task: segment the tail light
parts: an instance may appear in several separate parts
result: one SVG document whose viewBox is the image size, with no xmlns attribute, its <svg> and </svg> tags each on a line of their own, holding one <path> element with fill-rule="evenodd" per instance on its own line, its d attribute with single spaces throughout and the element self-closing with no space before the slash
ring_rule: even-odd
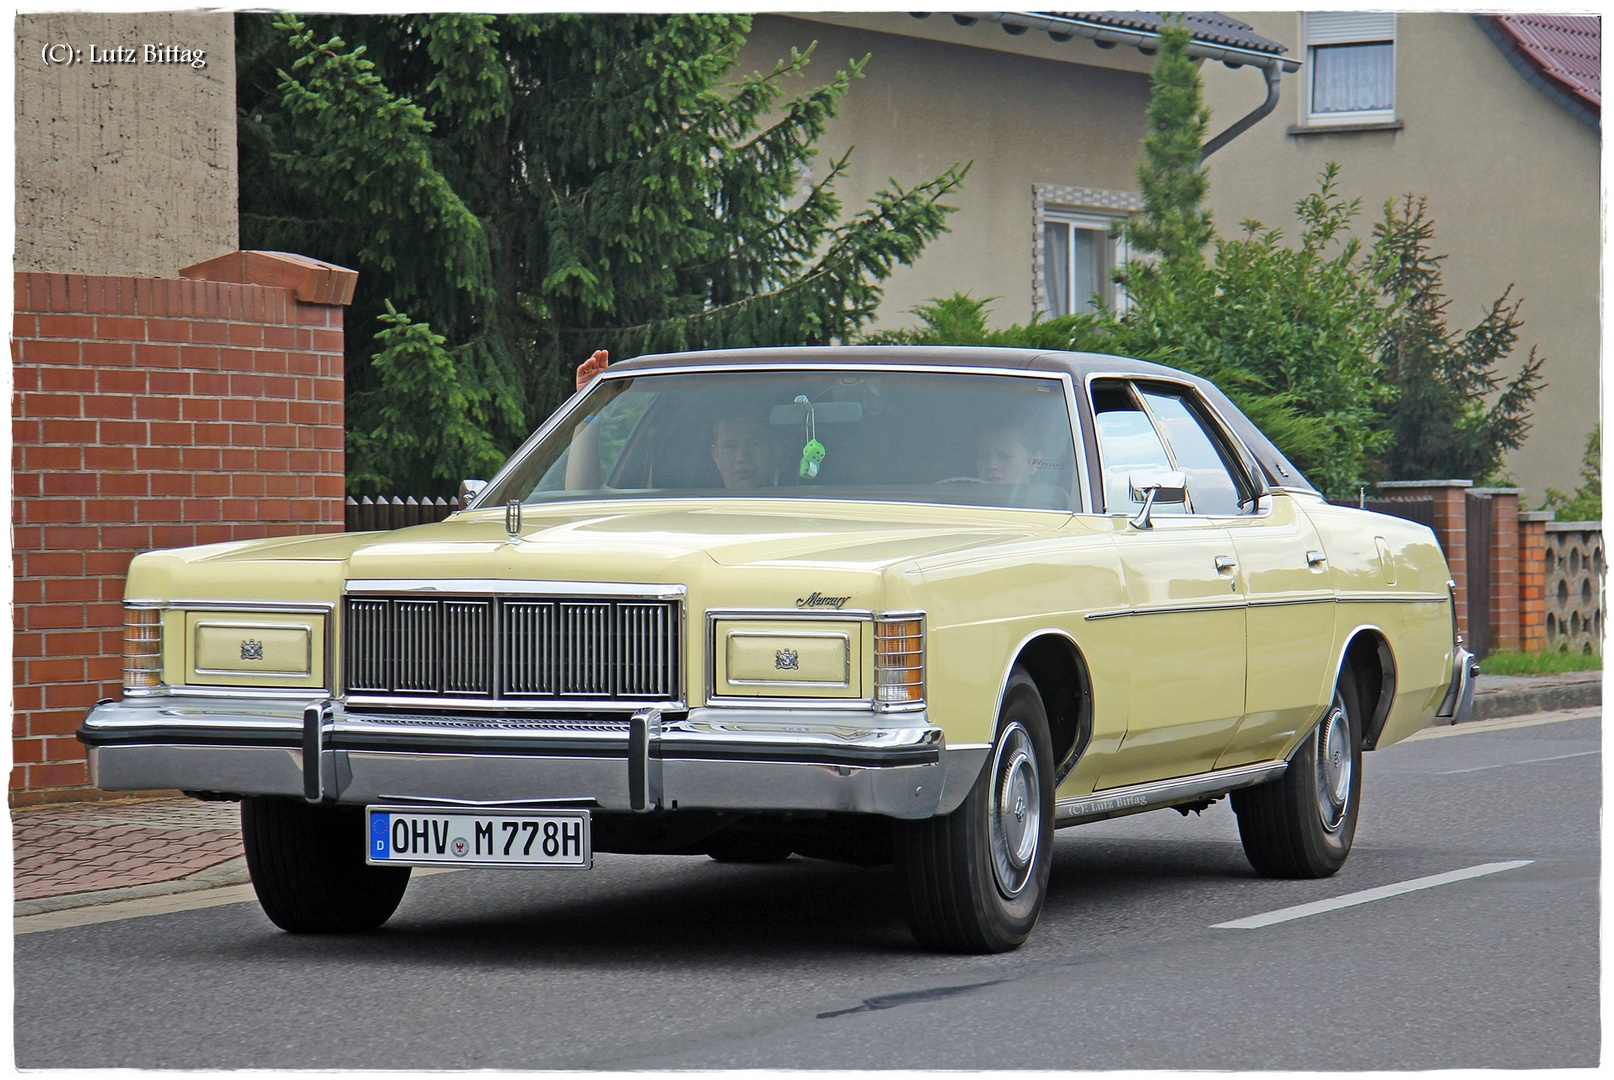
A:
<svg viewBox="0 0 1614 1080">
<path fill-rule="evenodd" d="M 876 701 L 883 704 L 923 703 L 924 697 L 924 628 L 922 615 L 915 613 L 878 615 L 875 625 L 875 673 Z"/>
<path fill-rule="evenodd" d="M 161 685 L 161 650 L 162 642 L 161 609 L 147 607 L 125 607 L 123 645 L 123 685 L 126 690 L 154 689 Z"/>
</svg>

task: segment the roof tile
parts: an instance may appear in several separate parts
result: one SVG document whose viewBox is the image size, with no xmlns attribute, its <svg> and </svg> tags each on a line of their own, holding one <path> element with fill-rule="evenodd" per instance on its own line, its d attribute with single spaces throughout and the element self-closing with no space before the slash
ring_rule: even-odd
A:
<svg viewBox="0 0 1614 1080">
<path fill-rule="evenodd" d="M 1491 15 L 1492 24 L 1508 37 L 1526 60 L 1547 79 L 1600 113 L 1601 93 L 1600 68 L 1600 17 L 1532 14 Z"/>
</svg>

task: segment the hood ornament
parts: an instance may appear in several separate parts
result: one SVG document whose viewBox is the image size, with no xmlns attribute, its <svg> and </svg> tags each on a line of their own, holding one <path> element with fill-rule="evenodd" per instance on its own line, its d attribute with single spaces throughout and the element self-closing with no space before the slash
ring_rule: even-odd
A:
<svg viewBox="0 0 1614 1080">
<path fill-rule="evenodd" d="M 510 499 L 506 505 L 505 527 L 511 543 L 519 541 L 522 526 L 522 502 L 518 499 Z"/>
</svg>

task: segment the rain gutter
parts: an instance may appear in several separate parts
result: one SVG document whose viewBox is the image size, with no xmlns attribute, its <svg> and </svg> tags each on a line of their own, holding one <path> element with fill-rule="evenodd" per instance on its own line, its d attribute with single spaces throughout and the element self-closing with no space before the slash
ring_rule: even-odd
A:
<svg viewBox="0 0 1614 1080">
<path fill-rule="evenodd" d="M 1067 41 L 1076 36 L 1087 37 L 1103 48 L 1129 44 L 1149 56 L 1157 52 L 1160 36 L 1157 32 L 1120 28 L 1075 17 L 1025 12 L 988 12 L 954 15 L 955 20 L 965 24 L 978 20 L 1000 23 L 1009 34 L 1021 34 L 1027 29 L 1044 30 L 1056 41 Z M 1260 68 L 1265 76 L 1267 95 L 1262 104 L 1205 144 L 1201 151 L 1201 161 L 1230 142 L 1273 111 L 1278 101 L 1282 73 L 1299 71 L 1301 61 L 1246 48 L 1205 42 L 1196 38 L 1190 42 L 1188 53 L 1190 57 L 1221 62 L 1231 69 L 1249 66 Z"/>
</svg>

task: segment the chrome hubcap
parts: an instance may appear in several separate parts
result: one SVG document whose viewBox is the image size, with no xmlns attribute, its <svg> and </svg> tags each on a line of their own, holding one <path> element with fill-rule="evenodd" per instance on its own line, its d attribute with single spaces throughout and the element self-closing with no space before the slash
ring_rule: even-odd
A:
<svg viewBox="0 0 1614 1080">
<path fill-rule="evenodd" d="M 999 742 L 993 763 L 990 816 L 990 843 L 994 874 L 998 888 L 1007 897 L 1013 898 L 1023 891 L 1029 882 L 1039 843 L 1042 811 L 1038 773 L 1030 736 L 1019 723 L 1010 725 Z"/>
<path fill-rule="evenodd" d="M 1333 832 L 1339 829 L 1345 817 L 1352 779 L 1353 766 L 1348 718 L 1342 703 L 1337 697 L 1332 707 L 1319 725 L 1316 737 L 1316 778 L 1319 816 L 1326 831 Z"/>
</svg>

